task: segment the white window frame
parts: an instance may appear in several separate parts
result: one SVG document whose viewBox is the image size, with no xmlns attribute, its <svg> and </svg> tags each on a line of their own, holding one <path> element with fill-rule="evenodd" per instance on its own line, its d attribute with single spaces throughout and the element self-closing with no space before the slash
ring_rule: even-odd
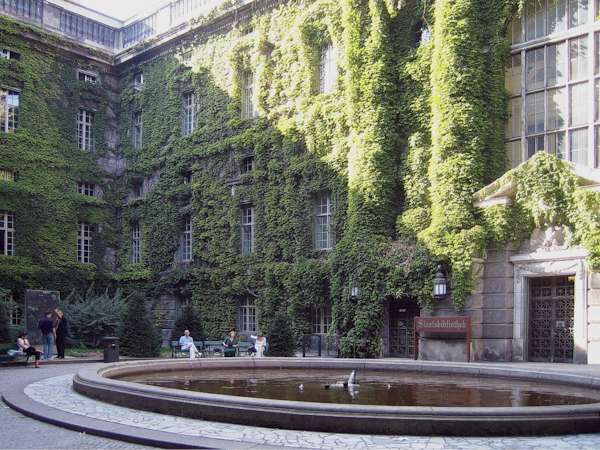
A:
<svg viewBox="0 0 600 450">
<path fill-rule="evenodd" d="M 12 51 L 12 50 L 4 48 L 5 49 L 0 49 L 0 59 L 6 59 L 11 60 L 9 59 L 16 60 L 20 60 L 20 53 Z"/>
<path fill-rule="evenodd" d="M 131 235 L 132 239 L 131 244 L 132 251 L 131 252 L 131 261 L 134 265 L 141 262 L 141 238 L 140 227 L 139 222 L 133 222 L 131 225 Z"/>
<path fill-rule="evenodd" d="M 93 151 L 95 146 L 94 127 L 95 111 L 88 109 L 80 108 L 78 113 L 77 120 L 78 144 L 78 149 L 86 151 Z"/>
<path fill-rule="evenodd" d="M 182 125 L 182 135 L 187 136 L 193 133 L 195 129 L 195 123 L 196 119 L 195 115 L 196 103 L 196 97 L 195 93 L 190 91 L 183 94 L 183 100 Z"/>
<path fill-rule="evenodd" d="M 77 243 L 77 261 L 86 264 L 91 263 L 92 252 L 93 236 L 92 236 L 94 229 L 93 225 L 87 222 L 78 222 Z"/>
<path fill-rule="evenodd" d="M 133 113 L 132 123 L 133 127 L 132 132 L 132 144 L 135 149 L 140 149 L 143 145 L 143 124 L 142 111 L 137 111 Z"/>
<path fill-rule="evenodd" d="M 318 88 L 320 94 L 330 93 L 336 90 L 338 74 L 338 65 L 337 67 L 338 52 L 336 48 L 330 43 L 321 48 L 320 52 L 319 71 L 319 84 Z"/>
<path fill-rule="evenodd" d="M 254 170 L 254 156 L 252 155 L 248 155 L 244 157 L 243 157 L 240 162 L 240 169 L 239 171 L 240 175 L 248 174 Z"/>
<path fill-rule="evenodd" d="M 192 221 L 191 217 L 187 217 L 184 222 L 183 229 L 180 235 L 180 242 L 177 254 L 177 261 L 187 263 L 191 262 L 193 259 L 193 232 Z"/>
<path fill-rule="evenodd" d="M 2 239 L 3 247 L 0 251 L 0 255 L 7 256 L 15 256 L 15 216 L 13 212 L 5 211 L 0 211 L 0 236 Z"/>
<path fill-rule="evenodd" d="M 77 192 L 83 195 L 89 196 L 96 197 L 98 192 L 96 184 L 92 183 L 80 182 L 77 183 L 77 189 L 76 187 Z"/>
<path fill-rule="evenodd" d="M 240 89 L 241 111 L 241 115 L 242 119 L 255 119 L 258 115 L 255 102 L 255 76 L 254 72 L 250 70 L 242 71 L 240 78 Z"/>
<path fill-rule="evenodd" d="M 89 71 L 78 69 L 77 72 L 77 79 L 82 82 L 94 84 L 99 82 L 99 76 L 97 73 Z"/>
<path fill-rule="evenodd" d="M 254 253 L 255 249 L 255 210 L 252 204 L 241 205 L 241 216 L 240 237 L 241 251 L 242 255 L 248 255 Z"/>
<path fill-rule="evenodd" d="M 141 72 L 136 72 L 133 77 L 133 83 L 134 87 L 136 90 L 140 90 L 143 88 L 144 84 L 144 76 L 143 72 L 139 71 Z"/>
<path fill-rule="evenodd" d="M 256 303 L 254 298 L 250 297 L 244 297 L 240 302 L 238 306 L 238 328 L 241 333 L 253 333 L 257 331 L 257 320 L 258 316 Z"/>
<path fill-rule="evenodd" d="M 314 241 L 314 249 L 320 251 L 327 251 L 333 249 L 332 219 L 333 213 L 333 205 L 330 192 L 323 192 L 316 195 L 314 201 L 314 227 L 313 231 Z"/>
<path fill-rule="evenodd" d="M 19 126 L 20 99 L 21 93 L 19 90 L 8 88 L 0 88 L 0 132 L 5 133 L 15 132 Z M 16 98 L 16 104 L 14 103 Z"/>
<path fill-rule="evenodd" d="M 24 322 L 23 306 L 16 303 L 12 305 L 9 311 L 9 320 L 10 326 L 22 326 Z"/>
<path fill-rule="evenodd" d="M 7 169 L 0 169 L 0 181 L 13 182 L 16 180 L 16 176 L 15 172 Z"/>
<path fill-rule="evenodd" d="M 316 334 L 327 335 L 332 325 L 332 313 L 331 306 L 314 306 L 311 310 L 311 328 L 312 334 Z"/>
</svg>

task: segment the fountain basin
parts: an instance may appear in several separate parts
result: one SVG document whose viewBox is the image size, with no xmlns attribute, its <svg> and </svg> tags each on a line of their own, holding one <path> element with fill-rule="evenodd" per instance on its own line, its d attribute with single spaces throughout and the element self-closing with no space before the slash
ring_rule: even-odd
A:
<svg viewBox="0 0 600 450">
<path fill-rule="evenodd" d="M 230 373 L 237 378 L 253 371 L 302 370 L 308 374 L 332 370 L 350 371 L 356 368 L 359 373 L 373 371 L 399 377 L 417 374 L 445 374 L 450 382 L 457 376 L 501 378 L 505 383 L 528 381 L 540 385 L 546 383 L 563 385 L 566 394 L 571 390 L 589 390 L 591 402 L 599 397 L 600 378 L 553 371 L 488 364 L 437 363 L 417 361 L 271 358 L 258 358 L 136 361 L 109 365 L 99 370 L 83 369 L 74 377 L 74 390 L 94 398 L 123 406 L 192 418 L 268 427 L 329 432 L 373 434 L 457 435 L 468 436 L 554 434 L 597 432 L 600 428 L 600 402 L 569 405 L 480 407 L 395 406 L 325 403 L 310 401 L 295 401 L 181 390 L 126 381 L 118 378 L 147 377 L 152 374 L 171 374 L 183 371 L 213 372 L 217 374 Z"/>
</svg>

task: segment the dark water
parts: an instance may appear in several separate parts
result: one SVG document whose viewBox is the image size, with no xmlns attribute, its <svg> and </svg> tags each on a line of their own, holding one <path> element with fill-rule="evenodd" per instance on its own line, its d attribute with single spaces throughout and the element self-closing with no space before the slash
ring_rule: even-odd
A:
<svg viewBox="0 0 600 450">
<path fill-rule="evenodd" d="M 347 380 L 350 371 L 322 370 L 263 369 L 242 371 L 222 370 L 206 370 L 171 372 L 125 377 L 120 379 L 164 387 L 210 393 L 260 398 L 329 403 L 340 403 L 369 405 L 467 407 L 568 405 L 600 402 L 600 392 L 568 386 L 505 379 L 481 378 L 456 375 L 433 375 L 405 372 L 358 372 L 358 386 L 355 390 L 341 389 L 324 389 L 325 385 Z"/>
</svg>

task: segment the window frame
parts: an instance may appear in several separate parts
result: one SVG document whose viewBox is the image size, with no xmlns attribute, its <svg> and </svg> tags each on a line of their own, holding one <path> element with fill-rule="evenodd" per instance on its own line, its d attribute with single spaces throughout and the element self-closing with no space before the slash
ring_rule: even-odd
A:
<svg viewBox="0 0 600 450">
<path fill-rule="evenodd" d="M 238 302 L 238 331 L 241 333 L 255 333 L 258 328 L 258 310 L 255 299 L 249 296 L 245 296 Z"/>
<path fill-rule="evenodd" d="M 258 117 L 258 112 L 256 106 L 256 97 L 255 87 L 256 83 L 254 71 L 248 69 L 241 72 L 240 77 L 240 98 L 241 118 L 248 120 L 254 119 Z"/>
<path fill-rule="evenodd" d="M 328 94 L 336 91 L 337 87 L 337 79 L 339 74 L 338 65 L 338 50 L 331 42 L 324 45 L 320 48 L 319 57 L 318 80 L 318 94 Z"/>
<path fill-rule="evenodd" d="M 249 255 L 255 253 L 255 207 L 251 204 L 242 204 L 240 207 L 241 220 L 240 221 L 240 249 L 242 255 Z"/>
<path fill-rule="evenodd" d="M 138 221 L 136 221 L 131 223 L 131 263 L 136 264 L 141 263 L 141 238 L 140 225 Z"/>
<path fill-rule="evenodd" d="M 324 335 L 328 334 L 331 328 L 333 323 L 332 318 L 332 310 L 331 305 L 324 305 L 316 306 L 316 305 L 312 307 L 310 312 L 311 316 L 311 330 L 312 334 Z"/>
<path fill-rule="evenodd" d="M 331 251 L 334 246 L 333 226 L 334 203 L 332 197 L 331 192 L 327 191 L 323 191 L 316 194 L 313 198 L 313 249 L 316 251 Z M 323 233 L 323 224 L 327 230 Z M 325 241 L 325 246 L 321 245 Z M 324 219 L 325 223 L 320 222 Z M 325 210 L 322 209 L 325 204 Z M 325 199 L 325 203 L 323 203 L 323 199 Z M 321 238 L 325 235 L 325 239 Z"/>
<path fill-rule="evenodd" d="M 0 133 L 12 133 L 17 131 L 19 127 L 20 117 L 21 90 L 4 86 L 0 88 Z M 17 98 L 17 104 L 10 104 L 11 98 Z"/>
<path fill-rule="evenodd" d="M 95 151 L 95 111 L 91 109 L 80 107 L 77 116 L 77 125 L 78 149 L 84 151 Z"/>
<path fill-rule="evenodd" d="M 182 101 L 182 136 L 187 136 L 192 135 L 196 128 L 196 95 L 194 91 L 188 91 L 183 94 Z"/>
<path fill-rule="evenodd" d="M 77 260 L 79 263 L 88 264 L 92 263 L 93 239 L 94 227 L 91 223 L 83 221 L 78 221 L 77 242 Z"/>
<path fill-rule="evenodd" d="M 0 233 L 2 245 L 0 249 L 0 256 L 14 256 L 16 251 L 15 238 L 16 233 L 15 224 L 15 213 L 11 211 L 6 211 L 2 210 L 0 213 Z"/>
<path fill-rule="evenodd" d="M 87 196 L 96 197 L 98 192 L 97 186 L 95 183 L 81 182 L 77 182 L 76 187 L 76 191 L 80 194 Z"/>
<path fill-rule="evenodd" d="M 141 149 L 143 145 L 143 120 L 142 111 L 138 110 L 133 113 L 132 120 L 132 144 L 133 148 L 137 149 Z"/>
<path fill-rule="evenodd" d="M 77 80 L 86 83 L 95 84 L 99 83 L 100 79 L 100 78 L 98 73 L 82 69 L 77 69 L 76 74 Z M 82 78 L 83 75 L 83 80 Z M 90 78 L 92 79 L 87 79 Z"/>
</svg>

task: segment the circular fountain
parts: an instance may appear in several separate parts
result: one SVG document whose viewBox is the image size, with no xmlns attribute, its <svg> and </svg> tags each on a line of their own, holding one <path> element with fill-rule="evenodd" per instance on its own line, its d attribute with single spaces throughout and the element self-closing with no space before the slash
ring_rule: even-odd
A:
<svg viewBox="0 0 600 450">
<path fill-rule="evenodd" d="M 241 358 L 237 359 L 216 359 L 140 361 L 113 364 L 100 369 L 82 369 L 74 379 L 74 389 L 84 395 L 123 406 L 198 419 L 268 427 L 329 432 L 372 434 L 458 435 L 471 436 L 496 435 L 557 434 L 595 432 L 600 428 L 600 379 L 569 373 L 495 364 L 437 363 L 418 361 L 270 358 Z M 356 369 L 356 378 L 347 376 Z"/>
</svg>

